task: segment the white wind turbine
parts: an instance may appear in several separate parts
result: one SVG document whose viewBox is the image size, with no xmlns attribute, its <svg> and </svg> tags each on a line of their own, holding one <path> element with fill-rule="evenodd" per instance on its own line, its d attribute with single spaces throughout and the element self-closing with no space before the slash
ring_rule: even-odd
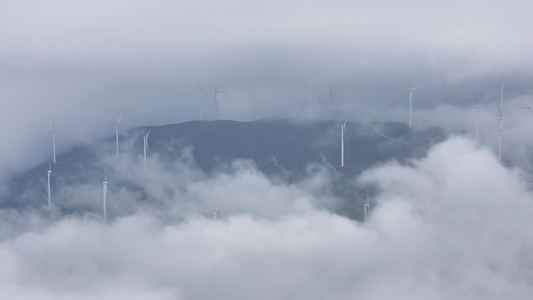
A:
<svg viewBox="0 0 533 300">
<path fill-rule="evenodd" d="M 409 126 L 411 129 L 412 125 L 412 106 L 413 94 L 417 87 L 412 87 L 410 82 L 408 79 L 409 89 Z"/>
<path fill-rule="evenodd" d="M 210 185 L 213 186 L 214 184 L 215 192 L 215 202 L 216 206 L 218 206 L 218 185 L 217 185 L 213 182 L 213 178 L 211 175 L 210 181 Z M 219 218 L 220 214 L 219 212 L 219 208 L 217 207 L 214 207 L 213 210 L 213 219 L 215 219 Z"/>
<path fill-rule="evenodd" d="M 503 107 L 503 103 L 504 99 L 503 101 L 504 95 L 504 87 L 505 85 L 502 81 L 501 86 L 501 96 L 500 107 Z"/>
<path fill-rule="evenodd" d="M 223 93 L 225 93 L 220 91 L 215 87 L 213 87 L 214 91 L 214 95 L 215 109 L 215 120 L 218 120 L 218 94 Z"/>
<path fill-rule="evenodd" d="M 148 144 L 148 137 L 150 133 L 150 131 L 149 130 L 145 136 L 144 135 L 143 141 L 144 139 L 143 150 L 143 161 L 144 169 L 146 172 L 146 162 L 147 158 Z"/>
<path fill-rule="evenodd" d="M 499 118 L 499 162 L 501 162 L 502 144 L 502 140 L 503 122 L 504 118 L 503 118 L 500 106 L 498 104 Z"/>
<path fill-rule="evenodd" d="M 47 172 L 47 187 L 48 205 L 48 210 L 51 211 L 51 175 L 57 176 L 52 172 L 51 168 L 51 164 L 49 161 L 49 168 Z"/>
<path fill-rule="evenodd" d="M 346 125 L 347 121 L 345 121 L 345 122 L 341 124 L 341 167 L 344 167 L 344 138 L 346 130 Z"/>
<path fill-rule="evenodd" d="M 103 216 L 105 222 L 107 218 L 106 215 L 106 201 L 108 185 L 106 169 L 104 169 L 104 181 L 102 182 L 103 184 Z"/>
<path fill-rule="evenodd" d="M 121 113 L 116 123 L 112 123 L 108 125 L 113 125 L 115 126 L 116 136 L 116 155 L 118 158 L 119 152 L 119 127 L 121 119 L 123 115 Z"/>
<path fill-rule="evenodd" d="M 368 189 L 367 187 L 367 201 L 364 205 L 364 222 L 368 221 L 367 220 L 367 216 L 370 210 L 369 196 Z"/>
<path fill-rule="evenodd" d="M 52 135 L 52 146 L 53 162 L 55 165 L 56 161 L 56 143 L 55 136 L 57 132 L 56 129 L 55 125 L 55 121 L 54 116 L 52 116 L 53 126 L 53 130 L 47 135 L 46 135 L 44 139 L 45 139 L 49 136 Z"/>
<path fill-rule="evenodd" d="M 526 109 L 530 110 L 530 111 L 533 115 L 533 108 L 531 106 L 527 106 L 525 107 L 521 107 L 522 109 Z"/>
<path fill-rule="evenodd" d="M 219 208 L 218 207 L 214 207 L 216 208 L 213 208 L 213 218 L 216 219 L 220 216 L 219 212 Z M 218 206 L 219 199 L 218 198 L 218 185 L 215 185 L 215 198 L 216 206 Z"/>
</svg>

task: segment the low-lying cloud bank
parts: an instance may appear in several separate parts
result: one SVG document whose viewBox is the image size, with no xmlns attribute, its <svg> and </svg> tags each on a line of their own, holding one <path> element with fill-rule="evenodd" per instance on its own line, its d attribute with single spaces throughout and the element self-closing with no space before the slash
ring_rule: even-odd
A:
<svg viewBox="0 0 533 300">
<path fill-rule="evenodd" d="M 308 188 L 313 185 L 289 186 L 282 184 L 250 184 L 250 190 L 243 190 L 239 183 L 251 178 L 256 182 L 261 175 L 245 172 L 219 176 L 217 180 L 229 189 L 234 186 L 232 197 L 238 204 L 260 196 L 278 203 L 290 203 L 290 208 L 268 217 L 252 212 L 238 211 L 215 220 L 193 212 L 179 219 L 160 218 L 154 210 L 140 210 L 106 224 L 92 218 L 72 216 L 51 223 L 30 212 L 23 212 L 13 218 L 12 212 L 2 211 L 3 231 L 10 230 L 0 243 L 0 293 L 7 299 L 257 299 L 481 299 L 529 299 L 533 293 L 533 238 L 530 234 L 533 228 L 531 194 L 520 170 L 502 167 L 490 151 L 469 140 L 455 137 L 434 147 L 426 157 L 407 166 L 391 162 L 367 171 L 355 182 L 362 186 L 371 185 L 378 193 L 371 199 L 372 213 L 367 223 L 361 223 L 332 213 L 320 207 L 311 196 L 317 191 Z M 256 211 L 269 210 L 267 203 Z M 315 186 L 324 186 L 315 180 Z"/>
</svg>

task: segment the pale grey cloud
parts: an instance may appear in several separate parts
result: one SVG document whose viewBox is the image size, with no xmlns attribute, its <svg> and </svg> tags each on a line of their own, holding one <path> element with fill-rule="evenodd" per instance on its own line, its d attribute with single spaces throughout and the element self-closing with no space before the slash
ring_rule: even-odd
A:
<svg viewBox="0 0 533 300">
<path fill-rule="evenodd" d="M 379 193 L 372 200 L 372 213 L 368 223 L 363 224 L 320 209 L 308 201 L 312 183 L 297 188 L 284 185 L 273 186 L 248 167 L 230 176 L 218 178 L 220 184 L 247 185 L 254 188 L 221 201 L 225 203 L 236 197 L 248 201 L 259 196 L 266 200 L 298 203 L 295 207 L 278 218 L 262 218 L 244 212 L 214 220 L 193 214 L 180 221 L 158 218 L 153 213 L 144 211 L 121 217 L 106 225 L 94 220 L 71 217 L 13 234 L 0 242 L 0 260 L 3 266 L 0 277 L 3 294 L 19 299 L 29 299 L 38 294 L 51 298 L 68 299 L 146 297 L 153 299 L 191 299 L 216 297 L 226 299 L 278 299 L 283 298 L 332 299 L 378 299 L 393 297 L 416 299 L 500 299 L 504 297 L 527 300 L 532 292 L 531 251 L 533 240 L 531 236 L 533 206 L 527 184 L 519 170 L 502 167 L 490 151 L 464 138 L 453 138 L 436 146 L 425 158 L 411 162 L 411 166 L 388 163 L 365 172 L 357 182 L 362 185 L 374 185 Z"/>
</svg>

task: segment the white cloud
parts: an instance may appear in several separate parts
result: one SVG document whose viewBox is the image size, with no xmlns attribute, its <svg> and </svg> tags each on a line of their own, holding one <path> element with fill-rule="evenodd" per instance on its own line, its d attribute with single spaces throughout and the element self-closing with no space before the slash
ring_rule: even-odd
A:
<svg viewBox="0 0 533 300">
<path fill-rule="evenodd" d="M 378 193 L 372 201 L 372 214 L 368 223 L 362 224 L 318 208 L 306 199 L 309 186 L 295 186 L 274 185 L 245 169 L 216 179 L 220 184 L 234 187 L 238 205 L 259 195 L 269 201 L 298 202 L 303 204 L 275 218 L 258 218 L 256 214 L 241 212 L 215 220 L 193 214 L 180 221 L 159 218 L 152 212 L 140 212 L 119 218 L 107 225 L 93 220 L 71 217 L 3 239 L 0 245 L 0 278 L 3 293 L 18 299 L 29 299 L 39 294 L 49 298 L 70 299 L 144 297 L 155 299 L 191 299 L 216 297 L 226 299 L 351 299 L 355 297 L 366 299 L 400 298 L 421 299 L 499 299 L 503 298 L 528 299 L 531 294 L 533 240 L 530 233 L 533 228 L 531 195 L 519 170 L 505 168 L 498 163 L 491 152 L 464 138 L 453 138 L 434 147 L 425 158 L 415 161 L 410 165 L 386 164 L 367 171 L 358 180 L 359 184 L 376 186 Z M 227 198 L 220 201 L 222 205 L 231 200 Z M 176 203 L 176 211 L 183 203 Z"/>
</svg>

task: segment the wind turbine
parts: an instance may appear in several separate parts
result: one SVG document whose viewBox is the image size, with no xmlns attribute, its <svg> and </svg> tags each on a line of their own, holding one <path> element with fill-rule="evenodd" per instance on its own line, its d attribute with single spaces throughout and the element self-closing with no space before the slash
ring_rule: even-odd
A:
<svg viewBox="0 0 533 300">
<path fill-rule="evenodd" d="M 225 92 L 218 91 L 216 87 L 213 87 L 214 91 L 214 95 L 215 109 L 215 120 L 218 120 L 218 103 L 217 99 L 218 94 L 223 93 Z"/>
<path fill-rule="evenodd" d="M 500 106 L 498 104 L 499 118 L 499 162 L 501 162 L 502 143 L 502 139 L 503 123 L 504 118 L 503 118 Z"/>
<path fill-rule="evenodd" d="M 215 202 L 217 207 L 214 207 L 213 210 L 213 219 L 217 220 L 216 219 L 220 216 L 218 205 L 219 200 L 218 197 L 218 185 L 217 185 L 213 182 L 213 178 L 211 176 L 210 183 L 211 185 L 215 184 Z"/>
<path fill-rule="evenodd" d="M 104 173 L 103 190 L 103 213 L 104 223 L 106 220 L 106 200 L 108 185 L 106 169 L 104 169 Z"/>
<path fill-rule="evenodd" d="M 145 172 L 146 170 L 146 162 L 147 158 L 148 144 L 148 137 L 150 133 L 150 131 L 148 131 L 146 135 L 145 135 L 143 139 L 144 139 L 143 151 L 144 153 L 143 159 L 144 167 Z"/>
<path fill-rule="evenodd" d="M 412 125 L 412 104 L 413 94 L 417 87 L 412 87 L 410 82 L 408 79 L 409 89 L 409 126 L 411 129 Z"/>
<path fill-rule="evenodd" d="M 121 119 L 123 115 L 121 113 L 116 123 L 112 123 L 108 125 L 114 125 L 116 130 L 116 155 L 118 158 L 119 152 L 119 126 Z"/>
<path fill-rule="evenodd" d="M 197 84 L 200 92 L 200 121 L 203 121 L 203 88 L 199 83 Z"/>
<path fill-rule="evenodd" d="M 346 125 L 347 121 L 346 121 L 342 124 L 341 125 L 341 167 L 344 167 L 344 137 L 346 129 Z"/>
<path fill-rule="evenodd" d="M 49 136 L 52 135 L 52 146 L 53 162 L 55 165 L 56 161 L 56 145 L 55 136 L 57 132 L 56 129 L 55 125 L 55 121 L 54 116 L 52 116 L 53 126 L 53 130 L 47 135 L 46 135 L 44 139 L 45 139 Z"/>
<path fill-rule="evenodd" d="M 367 220 L 367 215 L 370 210 L 369 196 L 368 189 L 367 187 L 367 201 L 364 205 L 364 220 L 365 224 Z"/>
<path fill-rule="evenodd" d="M 52 172 L 51 168 L 51 164 L 49 161 L 49 168 L 47 172 L 47 187 L 48 205 L 48 210 L 51 211 L 51 175 L 57 176 Z"/>
<path fill-rule="evenodd" d="M 501 85 L 501 97 L 500 106 L 503 107 L 503 103 L 504 89 L 505 84 L 502 82 Z"/>
<path fill-rule="evenodd" d="M 528 106 L 524 107 L 520 107 L 523 109 L 529 109 L 532 114 L 533 114 L 533 108 L 531 106 Z"/>
</svg>

